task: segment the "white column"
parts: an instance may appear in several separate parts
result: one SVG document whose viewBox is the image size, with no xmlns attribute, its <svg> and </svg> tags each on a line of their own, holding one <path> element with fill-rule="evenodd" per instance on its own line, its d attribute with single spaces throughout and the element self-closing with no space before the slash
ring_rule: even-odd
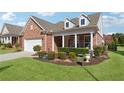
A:
<svg viewBox="0 0 124 93">
<path fill-rule="evenodd" d="M 75 48 L 77 48 L 77 34 L 75 34 Z"/>
<path fill-rule="evenodd" d="M 91 31 L 90 36 L 90 50 L 93 50 L 93 33 Z"/>
<path fill-rule="evenodd" d="M 10 36 L 10 41 L 9 41 L 12 45 L 12 36 Z"/>
<path fill-rule="evenodd" d="M 62 46 L 64 49 L 64 35 L 62 35 Z"/>
<path fill-rule="evenodd" d="M 52 36 L 52 51 L 54 51 L 54 36 Z"/>
</svg>

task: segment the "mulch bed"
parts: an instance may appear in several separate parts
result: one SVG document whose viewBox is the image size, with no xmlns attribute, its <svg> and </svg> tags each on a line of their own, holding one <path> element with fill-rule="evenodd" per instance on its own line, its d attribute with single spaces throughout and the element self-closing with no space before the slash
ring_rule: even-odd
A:
<svg viewBox="0 0 124 93">
<path fill-rule="evenodd" d="M 90 62 L 86 63 L 88 62 L 82 61 L 83 62 L 78 62 L 75 60 L 68 59 L 64 60 L 58 59 L 50 60 L 46 60 L 46 61 L 39 58 L 35 58 L 35 59 L 40 60 L 46 62 L 60 65 L 71 66 L 85 66 L 98 64 L 109 58 L 107 54 L 103 54 L 102 56 L 98 57 L 91 58 Z"/>
</svg>

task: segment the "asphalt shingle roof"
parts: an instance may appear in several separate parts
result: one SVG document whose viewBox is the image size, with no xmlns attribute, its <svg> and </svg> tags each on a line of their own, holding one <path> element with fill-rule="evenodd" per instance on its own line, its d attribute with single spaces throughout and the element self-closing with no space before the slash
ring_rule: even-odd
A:
<svg viewBox="0 0 124 93">
<path fill-rule="evenodd" d="M 47 21 L 34 16 L 31 17 L 42 27 L 47 31 L 57 32 L 62 31 L 66 30 L 64 28 L 64 21 L 61 21 L 55 24 Z M 90 23 L 86 26 L 81 28 L 93 27 L 91 26 L 97 26 L 98 21 L 100 16 L 100 13 L 94 13 L 96 14 L 87 15 L 88 19 L 89 17 Z M 77 25 L 72 28 L 70 29 L 77 29 L 82 27 L 79 27 L 79 18 L 74 18 L 69 20 L 76 24 Z"/>
<path fill-rule="evenodd" d="M 11 24 L 5 23 L 4 26 L 5 28 L 5 25 L 9 33 L 7 34 L 14 35 L 19 35 L 23 28 L 23 27 Z"/>
</svg>

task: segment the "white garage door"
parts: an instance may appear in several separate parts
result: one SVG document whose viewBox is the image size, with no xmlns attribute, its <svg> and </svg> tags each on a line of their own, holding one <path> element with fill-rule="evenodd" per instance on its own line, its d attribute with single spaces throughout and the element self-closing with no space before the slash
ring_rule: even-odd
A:
<svg viewBox="0 0 124 93">
<path fill-rule="evenodd" d="M 33 49 L 34 46 L 38 45 L 42 46 L 42 39 L 35 39 L 31 40 L 24 40 L 24 51 L 33 52 L 34 52 Z"/>
</svg>

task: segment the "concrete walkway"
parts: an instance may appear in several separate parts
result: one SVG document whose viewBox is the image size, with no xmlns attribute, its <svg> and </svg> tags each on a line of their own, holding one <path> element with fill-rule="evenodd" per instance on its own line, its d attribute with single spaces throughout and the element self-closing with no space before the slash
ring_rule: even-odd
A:
<svg viewBox="0 0 124 93">
<path fill-rule="evenodd" d="M 4 54 L 0 54 L 0 61 L 5 61 L 14 59 L 18 58 L 27 57 L 31 57 L 31 56 L 33 53 L 21 51 L 21 52 L 12 53 Z"/>
</svg>

